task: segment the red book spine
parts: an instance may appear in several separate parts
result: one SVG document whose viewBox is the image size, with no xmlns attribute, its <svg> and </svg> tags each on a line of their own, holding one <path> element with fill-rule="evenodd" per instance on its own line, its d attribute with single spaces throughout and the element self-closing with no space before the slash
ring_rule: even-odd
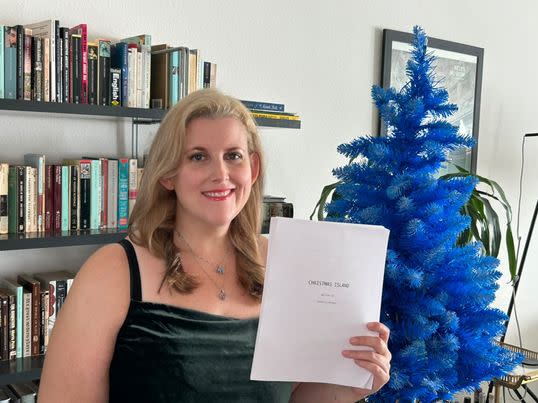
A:
<svg viewBox="0 0 538 403">
<path fill-rule="evenodd" d="M 53 228 L 52 221 L 53 223 L 52 217 L 54 209 L 53 200 L 54 200 L 53 183 L 53 165 L 46 165 L 45 170 L 45 206 L 44 219 L 45 231 L 49 231 Z"/>
<path fill-rule="evenodd" d="M 53 165 L 54 169 L 54 173 L 53 174 L 54 178 L 53 187 L 53 203 L 54 207 L 53 214 L 54 214 L 53 227 L 54 231 L 61 231 L 61 223 L 62 201 L 62 171 L 61 173 L 62 165 Z"/>
</svg>

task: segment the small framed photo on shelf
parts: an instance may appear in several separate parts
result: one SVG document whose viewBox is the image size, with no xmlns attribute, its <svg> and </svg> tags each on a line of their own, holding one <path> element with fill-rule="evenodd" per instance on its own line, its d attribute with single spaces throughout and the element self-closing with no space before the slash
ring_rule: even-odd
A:
<svg viewBox="0 0 538 403">
<path fill-rule="evenodd" d="M 475 141 L 475 145 L 472 149 L 464 148 L 451 152 L 447 160 L 456 165 L 464 167 L 472 173 L 476 172 L 480 103 L 484 50 L 481 48 L 454 42 L 428 37 L 428 48 L 437 59 L 435 63 L 435 73 L 440 85 L 448 90 L 449 102 L 457 105 L 458 109 L 449 119 L 450 123 L 458 127 L 458 132 L 464 135 L 472 135 Z M 382 88 L 392 87 L 399 91 L 407 82 L 406 66 L 411 54 L 412 33 L 383 29 Z M 441 169 L 440 175 L 457 170 L 449 164 Z M 386 135 L 387 128 L 381 122 L 380 127 L 380 136 Z"/>
</svg>

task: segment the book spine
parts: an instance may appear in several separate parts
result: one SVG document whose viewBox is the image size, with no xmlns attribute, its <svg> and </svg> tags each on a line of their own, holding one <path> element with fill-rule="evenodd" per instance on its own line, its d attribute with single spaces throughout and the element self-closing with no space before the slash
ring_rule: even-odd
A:
<svg viewBox="0 0 538 403">
<path fill-rule="evenodd" d="M 2 60 L 4 63 L 4 97 L 7 99 L 17 99 L 17 31 L 16 27 L 12 27 L 6 26 L 4 32 L 4 42 L 2 42 L 2 46 L 4 46 L 4 59 Z"/>
<path fill-rule="evenodd" d="M 51 102 L 51 90 L 54 91 L 54 89 L 51 84 L 51 80 L 54 78 L 55 74 L 53 71 L 51 75 L 51 67 L 54 56 L 51 60 L 50 47 L 50 38 L 44 37 L 46 38 L 42 38 L 43 44 L 42 48 L 43 50 L 43 101 L 47 102 Z"/>
<path fill-rule="evenodd" d="M 46 346 L 48 343 L 48 320 L 49 308 L 48 310 L 49 290 L 42 290 L 40 294 L 40 325 L 39 348 L 40 354 L 44 354 L 46 351 Z"/>
<path fill-rule="evenodd" d="M 38 37 L 33 37 L 32 40 L 33 48 L 31 49 L 33 52 L 33 58 L 32 56 L 33 66 L 32 71 L 33 77 L 31 89 L 32 89 L 32 99 L 36 101 L 43 101 L 43 51 L 42 47 L 43 43 L 42 38 Z"/>
<path fill-rule="evenodd" d="M 24 40 L 24 58 L 23 87 L 24 85 L 23 98 L 25 100 L 32 100 L 32 37 L 30 29 L 25 29 Z"/>
<path fill-rule="evenodd" d="M 45 201 L 44 216 L 44 230 L 49 231 L 53 229 L 54 195 L 54 169 L 52 165 L 45 165 L 45 182 L 44 197 Z"/>
<path fill-rule="evenodd" d="M 40 284 L 38 281 L 32 280 L 27 275 L 19 275 L 17 278 L 18 282 L 30 293 L 31 297 L 31 355 L 39 355 L 40 316 L 40 309 L 41 301 Z"/>
<path fill-rule="evenodd" d="M 8 200 L 9 178 L 9 165 L 6 163 L 0 163 L 0 234 L 7 234 L 9 229 Z"/>
<path fill-rule="evenodd" d="M 82 76 L 81 43 L 81 39 L 80 35 L 75 34 L 71 35 L 70 45 L 71 59 L 70 68 L 71 73 L 70 77 L 71 93 L 70 97 L 73 103 L 77 103 L 77 104 L 82 102 L 81 96 L 82 90 Z"/>
<path fill-rule="evenodd" d="M 27 357 L 32 355 L 32 338 L 31 334 L 32 328 L 32 292 L 24 292 L 23 305 L 23 342 L 23 357 Z"/>
<path fill-rule="evenodd" d="M 0 321 L 1 325 L 0 338 L 0 352 L 1 360 L 5 360 L 9 359 L 9 301 L 7 295 L 0 295 Z"/>
<path fill-rule="evenodd" d="M 25 196 L 24 200 L 25 208 L 25 233 L 35 232 L 34 225 L 34 217 L 37 218 L 36 212 L 36 201 L 37 197 L 36 192 L 36 169 L 28 166 L 25 166 Z M 35 220 L 37 223 L 37 219 Z"/>
<path fill-rule="evenodd" d="M 79 168 L 80 188 L 80 229 L 90 229 L 91 207 L 91 160 L 80 160 Z"/>
<path fill-rule="evenodd" d="M 56 318 L 57 318 L 60 310 L 64 302 L 67 295 L 67 281 L 65 280 L 56 280 L 56 299 L 55 303 L 56 313 Z"/>
<path fill-rule="evenodd" d="M 137 79 L 137 53 L 138 53 L 136 45 L 130 44 L 128 47 L 128 107 L 136 107 Z"/>
<path fill-rule="evenodd" d="M 101 161 L 99 160 L 91 160 L 90 168 L 91 170 L 91 191 L 90 214 L 90 229 L 100 229 L 101 207 Z"/>
<path fill-rule="evenodd" d="M 143 89 L 143 101 L 142 108 L 150 108 L 150 94 L 151 72 L 151 47 L 147 45 L 142 45 L 143 53 L 144 70 Z"/>
<path fill-rule="evenodd" d="M 81 96 L 81 103 L 88 103 L 88 47 L 87 32 L 87 28 L 86 24 L 80 24 L 81 42 Z"/>
<path fill-rule="evenodd" d="M 169 90 L 170 94 L 169 95 L 169 102 L 170 106 L 174 105 L 178 102 L 179 98 L 179 50 L 177 50 L 172 52 L 169 58 L 169 64 L 170 62 L 169 71 L 169 77 L 170 85 Z"/>
<path fill-rule="evenodd" d="M 107 226 L 108 218 L 108 189 L 109 183 L 108 170 L 109 160 L 105 158 L 100 158 L 101 166 L 101 206 L 100 229 L 106 229 L 108 225 Z"/>
<path fill-rule="evenodd" d="M 110 67 L 110 41 L 106 40 L 99 40 L 98 45 L 98 85 L 99 105 L 103 105 L 105 106 L 110 105 L 111 95 L 110 97 L 111 90 Z"/>
<path fill-rule="evenodd" d="M 70 76 L 69 59 L 70 61 L 69 30 L 63 26 L 60 30 L 60 40 L 62 43 L 61 65 L 62 79 L 62 94 L 63 102 L 70 102 L 70 95 L 71 91 L 69 78 Z"/>
<path fill-rule="evenodd" d="M 111 69 L 110 73 L 111 81 L 111 106 L 121 106 L 121 96 L 122 98 L 121 89 L 121 69 Z"/>
<path fill-rule="evenodd" d="M 16 294 L 11 294 L 7 297 L 9 297 L 9 359 L 15 359 L 17 356 L 17 337 L 16 333 L 17 325 L 17 301 Z"/>
<path fill-rule="evenodd" d="M 56 232 L 61 231 L 62 225 L 61 226 L 62 220 L 62 169 L 61 165 L 53 165 L 53 204 L 54 208 L 53 210 L 52 229 Z"/>
<path fill-rule="evenodd" d="M 143 94 L 142 96 L 143 88 L 144 66 L 143 60 L 143 56 L 142 52 L 139 47 L 137 54 L 137 69 L 136 92 L 136 107 L 142 107 L 142 102 Z"/>
<path fill-rule="evenodd" d="M 0 24 L 0 98 L 4 98 L 5 97 L 4 86 L 4 73 L 5 69 L 4 62 L 4 48 L 5 50 L 4 44 L 5 26 Z"/>
<path fill-rule="evenodd" d="M 12 166 L 9 167 L 8 186 L 8 233 L 17 233 L 18 231 L 18 182 L 17 167 Z"/>
<path fill-rule="evenodd" d="M 51 79 L 51 102 L 63 102 L 62 96 L 63 90 L 61 61 L 63 44 L 60 38 L 60 31 L 59 20 L 54 20 L 54 33 L 51 37 L 50 55 L 51 61 L 50 67 Z M 54 43 L 52 41 L 54 37 Z M 52 62 L 54 59 L 54 65 Z"/>
<path fill-rule="evenodd" d="M 16 27 L 17 43 L 16 41 L 17 51 L 17 95 L 16 99 L 24 99 L 24 70 L 25 54 L 24 50 L 25 46 L 24 31 L 24 27 L 21 25 L 17 25 Z"/>
<path fill-rule="evenodd" d="M 70 227 L 70 207 L 71 207 L 69 199 L 70 193 L 70 180 L 69 176 L 70 172 L 69 166 L 61 166 L 61 210 L 61 231 L 69 231 Z"/>
<path fill-rule="evenodd" d="M 211 63 L 209 62 L 204 62 L 203 77 L 203 88 L 210 88 L 210 79 L 211 67 Z"/>
<path fill-rule="evenodd" d="M 128 229 L 129 207 L 129 159 L 120 159 L 118 163 L 118 228 L 123 229 Z"/>
<path fill-rule="evenodd" d="M 118 198 L 118 160 L 112 160 L 112 159 L 108 161 L 108 195 L 107 224 L 107 228 L 117 228 Z"/>
<path fill-rule="evenodd" d="M 129 216 L 131 215 L 136 201 L 138 190 L 138 163 L 137 159 L 129 159 L 129 197 L 128 195 L 129 201 Z"/>
<path fill-rule="evenodd" d="M 98 98 L 97 91 L 97 77 L 98 71 L 97 52 L 97 44 L 89 43 L 88 46 L 88 104 L 97 105 Z"/>
<path fill-rule="evenodd" d="M 18 206 L 17 210 L 18 214 L 18 220 L 17 233 L 25 233 L 25 219 L 26 215 L 25 202 L 25 191 L 26 185 L 25 174 L 26 170 L 24 166 L 17 166 L 18 185 L 17 183 L 18 189 L 18 198 L 17 200 Z"/>
<path fill-rule="evenodd" d="M 253 101 L 241 100 L 242 103 L 249 109 L 263 110 L 267 111 L 284 112 L 284 105 L 280 104 L 264 102 Z"/>
<path fill-rule="evenodd" d="M 24 308 L 24 291 L 22 286 L 17 286 L 16 289 L 16 357 L 18 358 L 23 357 L 23 338 Z"/>
<path fill-rule="evenodd" d="M 49 302 L 48 300 L 49 306 L 48 311 L 49 311 L 47 327 L 47 332 L 49 340 L 55 323 L 56 317 L 56 280 L 50 280 L 49 283 Z"/>
<path fill-rule="evenodd" d="M 75 165 L 71 165 L 70 168 L 71 173 L 70 174 L 71 181 L 70 190 L 70 216 L 71 214 L 70 223 L 70 229 L 75 230 L 79 229 L 79 174 L 79 167 Z"/>
</svg>

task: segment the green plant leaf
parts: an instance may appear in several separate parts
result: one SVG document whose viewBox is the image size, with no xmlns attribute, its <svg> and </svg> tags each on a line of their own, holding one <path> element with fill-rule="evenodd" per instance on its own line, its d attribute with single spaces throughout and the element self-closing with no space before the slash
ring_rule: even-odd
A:
<svg viewBox="0 0 538 403">
<path fill-rule="evenodd" d="M 319 199 L 315 207 L 309 218 L 312 220 L 315 214 L 317 209 L 317 219 L 322 222 L 325 218 L 324 211 L 325 213 L 325 208 L 328 199 L 331 194 L 335 189 L 342 181 L 337 181 L 337 182 L 327 185 L 323 188 Z"/>
</svg>

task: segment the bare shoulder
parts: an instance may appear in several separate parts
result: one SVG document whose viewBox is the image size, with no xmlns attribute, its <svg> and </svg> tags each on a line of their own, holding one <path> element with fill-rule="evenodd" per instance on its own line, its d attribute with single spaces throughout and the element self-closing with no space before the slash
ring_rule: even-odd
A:
<svg viewBox="0 0 538 403">
<path fill-rule="evenodd" d="M 268 238 L 262 235 L 258 235 L 258 245 L 262 262 L 265 267 L 266 264 L 267 258 L 268 244 Z"/>
</svg>

